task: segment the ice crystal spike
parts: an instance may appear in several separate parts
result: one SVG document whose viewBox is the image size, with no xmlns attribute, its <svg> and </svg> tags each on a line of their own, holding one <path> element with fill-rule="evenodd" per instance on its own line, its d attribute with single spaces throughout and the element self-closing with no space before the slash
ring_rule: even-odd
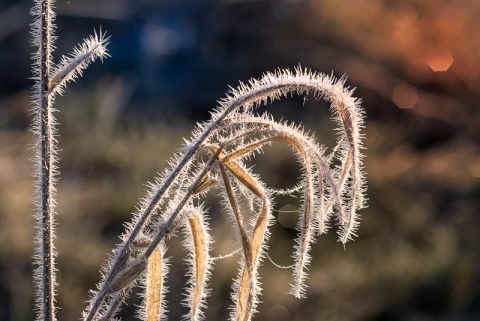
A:
<svg viewBox="0 0 480 321">
<path fill-rule="evenodd" d="M 93 35 L 92 35 L 76 48 L 74 48 L 72 53 L 68 56 L 63 56 L 60 61 L 57 67 L 53 70 L 49 84 L 48 83 L 49 94 L 63 93 L 64 88 L 67 82 L 72 81 L 81 76 L 84 69 L 91 63 L 97 59 L 102 59 L 109 56 L 106 47 L 108 45 L 110 37 L 106 37 L 105 33 L 101 31 L 97 34 L 96 30 Z"/>
</svg>

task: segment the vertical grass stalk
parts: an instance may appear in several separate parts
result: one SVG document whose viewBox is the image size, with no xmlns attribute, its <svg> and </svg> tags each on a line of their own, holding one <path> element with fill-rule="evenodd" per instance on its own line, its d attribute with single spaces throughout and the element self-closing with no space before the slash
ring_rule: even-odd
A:
<svg viewBox="0 0 480 321">
<path fill-rule="evenodd" d="M 35 262 L 38 267 L 35 272 L 37 291 L 36 307 L 37 311 L 37 320 L 44 320 L 51 321 L 55 320 L 55 270 L 54 263 L 55 251 L 53 241 L 55 237 L 54 227 L 55 197 L 55 184 L 56 178 L 55 157 L 56 149 L 54 136 L 56 131 L 54 127 L 55 121 L 53 114 L 52 99 L 48 94 L 48 87 L 52 61 L 51 56 L 53 37 L 53 28 L 52 23 L 54 16 L 51 0 L 37 0 L 31 13 L 36 17 L 33 26 L 33 44 L 38 47 L 34 57 L 34 77 L 36 81 L 33 94 L 34 108 L 34 132 L 36 136 L 35 151 L 35 169 L 36 211 L 35 216 L 37 221 L 36 226 L 37 230 L 36 239 L 37 247 L 35 255 Z"/>
<path fill-rule="evenodd" d="M 68 57 L 63 57 L 59 65 L 54 66 L 52 60 L 53 42 L 55 38 L 53 32 L 55 14 L 53 10 L 55 0 L 35 0 L 31 13 L 35 18 L 31 26 L 32 44 L 36 49 L 33 58 L 34 62 L 32 68 L 34 83 L 32 98 L 32 109 L 33 117 L 32 130 L 35 136 L 33 166 L 34 170 L 35 214 L 36 227 L 34 262 L 36 266 L 34 277 L 36 285 L 36 320 L 56 321 L 55 292 L 56 284 L 54 259 L 56 255 L 54 243 L 55 237 L 55 219 L 56 193 L 55 184 L 58 179 L 57 162 L 56 120 L 53 114 L 56 111 L 53 106 L 55 94 L 61 93 L 66 83 L 76 78 L 86 66 L 97 58 L 107 57 L 106 48 L 107 40 L 101 32 L 87 39 Z"/>
</svg>

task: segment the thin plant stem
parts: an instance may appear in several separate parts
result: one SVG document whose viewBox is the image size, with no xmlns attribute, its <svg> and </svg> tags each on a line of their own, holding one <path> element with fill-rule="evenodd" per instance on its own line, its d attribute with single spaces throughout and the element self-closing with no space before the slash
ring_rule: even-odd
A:
<svg viewBox="0 0 480 321">
<path fill-rule="evenodd" d="M 218 155 L 222 151 L 221 147 L 210 160 L 189 189 L 189 193 L 187 193 L 172 214 L 169 219 L 159 231 L 143 255 L 143 258 L 147 261 L 155 249 L 174 222 L 190 197 L 198 187 L 205 176 Z M 111 283 L 120 269 L 117 265 L 123 255 L 119 255 L 114 263 L 110 271 L 113 271 L 108 274 L 103 283 L 102 287 L 98 293 L 86 319 L 87 320 L 92 320 L 105 297 L 109 293 L 109 289 Z M 127 244 L 132 244 L 138 234 L 134 229 L 130 235 L 129 239 L 124 244 L 123 249 L 128 249 Z M 168 186 L 165 186 L 167 183 L 166 181 L 162 195 L 156 195 L 158 198 L 157 202 L 159 202 L 165 191 Z M 149 215 L 155 208 L 152 203 L 148 208 L 150 209 Z M 185 165 L 189 161 L 185 157 L 182 161 Z M 145 212 L 143 222 L 145 222 L 148 216 Z M 140 231 L 140 224 L 137 224 L 138 231 Z M 181 170 L 177 167 L 178 171 L 177 174 Z M 193 157 L 194 153 L 189 157 Z M 114 271 L 117 273 L 111 273 Z"/>
<path fill-rule="evenodd" d="M 36 275 L 38 290 L 37 303 L 37 320 L 55 321 L 55 271 L 54 262 L 55 252 L 53 243 L 54 237 L 54 221 L 55 167 L 55 150 L 54 127 L 55 121 L 52 114 L 52 99 L 47 95 L 51 68 L 52 28 L 52 4 L 50 0 L 37 1 L 38 16 L 36 23 L 38 38 L 34 40 L 38 46 L 36 68 L 37 82 L 35 86 L 36 91 L 34 95 L 36 102 L 36 123 L 37 146 L 39 150 L 36 159 L 37 192 L 38 192 L 36 217 L 39 223 L 38 228 L 37 240 L 39 247 L 36 257 L 38 266 Z"/>
<path fill-rule="evenodd" d="M 30 13 L 35 17 L 31 27 L 32 43 L 36 50 L 33 56 L 33 66 L 32 70 L 35 81 L 32 98 L 32 108 L 33 114 L 32 131 L 35 137 L 33 164 L 35 181 L 35 227 L 36 231 L 34 261 L 35 268 L 34 277 L 36 288 L 35 302 L 36 320 L 47 321 L 56 321 L 55 297 L 57 284 L 55 262 L 56 251 L 54 246 L 55 232 L 56 183 L 58 178 L 57 161 L 57 123 L 54 116 L 54 98 L 56 93 L 61 93 L 66 83 L 78 77 L 86 66 L 98 58 L 102 59 L 108 55 L 106 48 L 108 40 L 102 32 L 88 39 L 67 58 L 63 58 L 60 64 L 54 65 L 52 61 L 52 56 L 55 25 L 54 0 L 34 0 L 34 5 Z M 56 90 L 52 92 L 51 79 L 57 79 Z"/>
</svg>

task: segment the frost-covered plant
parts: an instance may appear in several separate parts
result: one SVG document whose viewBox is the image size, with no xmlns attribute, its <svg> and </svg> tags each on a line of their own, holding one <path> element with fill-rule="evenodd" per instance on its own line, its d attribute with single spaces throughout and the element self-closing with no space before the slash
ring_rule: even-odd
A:
<svg viewBox="0 0 480 321">
<path fill-rule="evenodd" d="M 133 287 L 139 284 L 143 287 L 143 301 L 139 313 L 140 318 L 146 320 L 161 320 L 166 318 L 165 285 L 168 270 L 165 256 L 169 237 L 179 228 L 183 229 L 190 267 L 185 303 L 190 309 L 184 320 L 203 320 L 213 260 L 210 256 L 211 239 L 205 211 L 200 204 L 207 193 L 214 188 L 220 191 L 223 207 L 230 217 L 237 240 L 237 248 L 241 255 L 238 274 L 232 294 L 231 320 L 250 320 L 257 307 L 261 286 L 258 276 L 258 269 L 266 252 L 270 226 L 273 220 L 272 209 L 273 199 L 276 194 L 299 194 L 302 203 L 297 228 L 299 234 L 293 257 L 295 261 L 290 292 L 298 298 L 305 295 L 306 267 L 310 260 L 309 252 L 314 236 L 327 232 L 331 216 L 335 218 L 339 226 L 339 240 L 344 244 L 353 237 L 358 226 L 358 210 L 365 206 L 362 164 L 362 135 L 363 117 L 358 101 L 344 85 L 344 80 L 312 72 L 306 69 L 297 68 L 293 71 L 279 70 L 231 90 L 212 114 L 211 120 L 196 126 L 191 137 L 171 159 L 168 167 L 150 184 L 147 195 L 140 200 L 131 222 L 127 223 L 120 243 L 102 269 L 103 278 L 98 285 L 82 315 L 83 320 L 112 320 Z M 36 263 L 39 267 L 35 274 L 38 286 L 37 303 L 37 320 L 55 320 L 54 291 L 54 223 L 53 219 L 55 200 L 55 121 L 52 115 L 53 97 L 62 90 L 66 82 L 76 77 L 89 62 L 107 55 L 105 47 L 107 40 L 102 33 L 90 37 L 69 57 L 63 58 L 57 68 L 51 68 L 51 38 L 53 14 L 50 1 L 36 0 L 33 12 L 36 17 L 33 27 L 34 43 L 39 48 L 35 56 L 34 70 L 36 81 L 34 96 L 34 131 L 37 137 L 35 172 L 37 179 L 37 242 Z M 338 127 L 336 146 L 330 154 L 316 140 L 314 136 L 306 133 L 301 127 L 276 121 L 267 113 L 260 115 L 254 111 L 258 107 L 292 94 L 306 95 L 311 93 L 330 102 L 332 115 Z M 302 168 L 300 183 L 291 190 L 279 191 L 269 188 L 246 165 L 244 161 L 275 141 L 283 141 L 289 145 Z"/>
<path fill-rule="evenodd" d="M 33 72 L 35 83 L 32 98 L 33 123 L 32 130 L 36 138 L 34 148 L 35 203 L 36 207 L 35 214 L 37 234 L 35 238 L 36 248 L 34 258 L 37 268 L 34 275 L 37 288 L 36 302 L 37 320 L 55 320 L 55 272 L 54 259 L 56 254 L 53 241 L 55 237 L 55 185 L 58 175 L 56 138 L 57 134 L 56 121 L 53 113 L 57 110 L 53 107 L 55 95 L 61 92 L 67 82 L 75 79 L 89 63 L 98 58 L 102 59 L 107 56 L 106 47 L 108 40 L 103 33 L 95 34 L 86 40 L 67 57 L 62 57 L 61 61 L 57 66 L 53 66 L 52 57 L 54 21 L 55 15 L 52 7 L 54 0 L 35 0 L 31 13 L 35 17 L 32 26 L 32 43 L 37 49 L 34 55 Z"/>
<path fill-rule="evenodd" d="M 185 245 L 190 249 L 190 278 L 185 301 L 190 311 L 185 320 L 201 320 L 212 262 L 209 254 L 210 239 L 203 209 L 197 205 L 211 188 L 219 189 L 223 198 L 223 206 L 230 216 L 241 254 L 240 271 L 235 283 L 232 299 L 234 303 L 231 320 L 250 320 L 256 309 L 261 286 L 256 273 L 264 255 L 269 234 L 268 228 L 272 222 L 272 209 L 273 197 L 278 191 L 267 188 L 260 178 L 247 167 L 244 160 L 274 141 L 283 141 L 290 145 L 302 168 L 301 181 L 296 188 L 282 193 L 299 193 L 303 204 L 299 212 L 300 219 L 297 227 L 299 234 L 293 258 L 295 262 L 290 292 L 297 297 L 303 297 L 305 288 L 306 267 L 310 260 L 309 251 L 314 236 L 327 232 L 330 217 L 333 213 L 339 225 L 339 239 L 343 244 L 354 236 L 358 223 L 357 211 L 364 206 L 364 179 L 362 171 L 361 139 L 362 115 L 357 101 L 344 86 L 344 81 L 298 68 L 293 72 L 286 70 L 266 74 L 259 80 L 253 80 L 232 90 L 212 115 L 212 120 L 197 126 L 191 137 L 170 161 L 170 165 L 149 187 L 149 192 L 140 202 L 114 254 L 103 270 L 104 277 L 93 294 L 89 305 L 84 312 L 84 320 L 111 319 L 138 279 L 145 289 L 141 318 L 148 320 L 162 319 L 165 306 L 163 292 L 166 273 L 163 255 L 168 244 L 168 237 L 181 225 L 187 235 Z M 331 109 L 338 126 L 337 146 L 332 154 L 326 155 L 325 150 L 312 135 L 308 135 L 298 126 L 276 122 L 268 114 L 256 115 L 255 107 L 295 93 L 301 95 L 311 93 L 317 98 L 326 98 L 331 104 Z"/>
</svg>

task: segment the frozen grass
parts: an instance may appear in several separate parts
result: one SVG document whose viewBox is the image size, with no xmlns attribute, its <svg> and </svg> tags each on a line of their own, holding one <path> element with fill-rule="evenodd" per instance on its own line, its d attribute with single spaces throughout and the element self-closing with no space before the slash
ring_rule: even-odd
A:
<svg viewBox="0 0 480 321">
<path fill-rule="evenodd" d="M 229 215 L 233 233 L 236 237 L 235 252 L 240 252 L 239 273 L 234 282 L 230 320 L 250 320 L 257 310 L 262 286 L 257 272 L 267 252 L 275 195 L 297 195 L 301 200 L 297 226 L 298 236 L 293 257 L 294 261 L 290 293 L 299 299 L 305 296 L 307 275 L 306 271 L 311 259 L 310 252 L 314 237 L 327 232 L 331 220 L 335 220 L 338 226 L 339 241 L 344 244 L 355 236 L 359 221 L 357 212 L 365 206 L 365 183 L 362 164 L 363 114 L 358 101 L 344 84 L 344 79 L 338 79 L 297 67 L 294 71 L 284 70 L 266 73 L 259 79 L 253 79 L 230 90 L 211 115 L 211 120 L 197 125 L 191 135 L 169 161 L 167 167 L 148 186 L 148 192 L 139 202 L 132 217 L 107 263 L 101 268 L 102 278 L 82 315 L 83 320 L 113 320 L 133 288 L 142 282 L 143 300 L 138 315 L 145 320 L 162 320 L 168 308 L 165 298 L 168 271 L 164 255 L 168 247 L 168 240 L 182 225 L 186 235 L 184 246 L 188 249 L 188 280 L 184 302 L 189 312 L 183 316 L 185 320 L 202 320 L 207 307 L 206 298 L 210 294 L 209 283 L 213 267 L 210 230 L 203 203 L 205 195 L 212 190 L 220 190 L 222 206 Z M 37 49 L 34 58 L 33 71 L 35 83 L 33 96 L 33 132 L 37 140 L 33 146 L 34 154 L 36 243 L 34 277 L 37 286 L 36 303 L 37 320 L 56 321 L 57 309 L 56 305 L 57 271 L 55 266 L 56 212 L 56 185 L 58 178 L 57 140 L 59 136 L 55 118 L 54 97 L 63 92 L 66 83 L 78 77 L 90 62 L 107 57 L 108 38 L 100 32 L 88 38 L 54 68 L 52 60 L 54 20 L 53 1 L 37 0 L 31 14 L 35 17 L 32 27 L 33 44 Z M 300 126 L 274 120 L 268 112 L 260 114 L 254 112 L 257 108 L 292 95 L 309 95 L 318 100 L 323 98 L 329 102 L 333 120 L 336 125 L 336 145 L 330 153 Z M 299 182 L 292 190 L 272 190 L 244 162 L 262 151 L 264 147 L 279 141 L 289 145 L 300 166 Z"/>
</svg>

